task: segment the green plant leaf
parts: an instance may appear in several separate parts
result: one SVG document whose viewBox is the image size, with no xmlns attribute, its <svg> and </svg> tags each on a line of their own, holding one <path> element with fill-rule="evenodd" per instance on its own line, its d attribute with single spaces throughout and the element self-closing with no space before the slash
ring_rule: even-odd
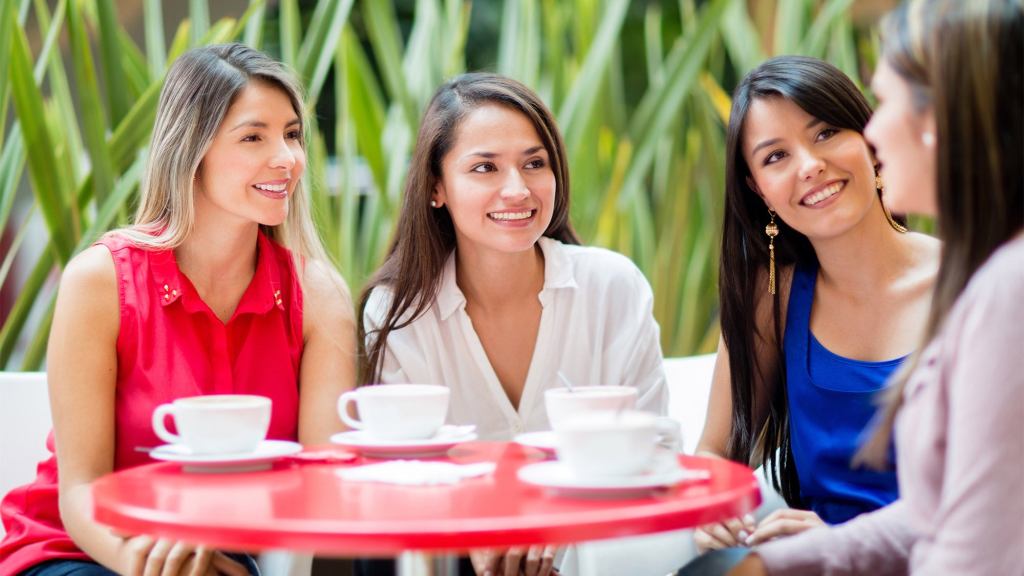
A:
<svg viewBox="0 0 1024 576">
<path fill-rule="evenodd" d="M 73 243 L 70 233 L 72 228 L 64 202 L 58 179 L 52 168 L 57 164 L 54 154 L 54 145 L 45 124 L 42 104 L 43 98 L 32 76 L 32 67 L 27 40 L 21 29 L 15 29 L 12 38 L 10 73 L 16 113 L 19 120 L 27 151 L 30 175 L 34 190 L 58 254 L 63 262 L 70 256 Z"/>
</svg>

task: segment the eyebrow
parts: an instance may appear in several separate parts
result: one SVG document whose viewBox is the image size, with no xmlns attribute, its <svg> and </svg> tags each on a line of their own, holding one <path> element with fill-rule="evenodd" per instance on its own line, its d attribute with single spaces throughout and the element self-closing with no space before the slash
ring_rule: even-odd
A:
<svg viewBox="0 0 1024 576">
<path fill-rule="evenodd" d="M 462 158 L 476 157 L 480 157 L 488 159 L 493 159 L 500 155 L 496 153 L 487 151 L 477 151 L 465 154 Z M 523 151 L 521 155 L 527 156 L 546 149 L 543 145 L 538 145 L 529 148 Z"/>
<path fill-rule="evenodd" d="M 256 120 L 246 120 L 241 122 L 229 130 L 230 133 L 241 128 L 246 127 L 264 129 L 268 128 L 268 124 L 262 121 Z M 285 125 L 285 129 L 295 125 L 299 125 L 302 123 L 298 117 L 294 118 Z"/>
<path fill-rule="evenodd" d="M 778 137 L 772 139 L 766 140 L 759 143 L 751 150 L 750 155 L 753 156 L 761 149 L 776 144 L 781 141 Z M 822 120 L 812 116 L 811 122 L 810 120 L 805 127 L 805 130 L 812 128 L 817 125 L 823 123 Z"/>
</svg>

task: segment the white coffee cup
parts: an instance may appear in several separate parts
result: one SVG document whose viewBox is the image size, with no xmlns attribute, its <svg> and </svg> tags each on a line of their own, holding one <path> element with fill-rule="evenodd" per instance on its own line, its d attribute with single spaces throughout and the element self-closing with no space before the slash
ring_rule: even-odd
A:
<svg viewBox="0 0 1024 576">
<path fill-rule="evenodd" d="M 545 403 L 549 421 L 553 430 L 558 431 L 563 423 L 577 416 L 588 413 L 595 412 L 630 410 L 635 408 L 637 397 L 637 389 L 630 386 L 575 386 L 571 389 L 564 387 L 551 388 L 545 391 Z"/>
<path fill-rule="evenodd" d="M 657 418 L 654 414 L 636 411 L 592 412 L 576 416 L 562 423 L 556 434 L 556 452 L 559 460 L 565 462 L 574 476 L 584 478 L 619 477 L 643 474 L 653 467 L 658 433 Z"/>
<path fill-rule="evenodd" d="M 152 427 L 158 437 L 168 443 L 183 445 L 193 454 L 226 454 L 250 452 L 256 449 L 266 437 L 271 417 L 271 399 L 263 396 L 226 394 L 228 395 L 210 395 L 180 398 L 168 404 L 162 404 L 155 409 L 152 416 Z M 174 419 L 177 435 L 168 431 L 165 421 L 168 415 Z"/>
<path fill-rule="evenodd" d="M 426 439 L 432 437 L 444 423 L 447 414 L 450 392 L 446 386 L 419 384 L 384 384 L 364 387 L 341 394 L 337 406 L 340 419 L 351 428 L 365 431 L 368 435 L 382 439 L 395 440 L 409 440 Z M 359 418 L 352 418 L 348 412 L 348 405 L 355 402 Z"/>
</svg>

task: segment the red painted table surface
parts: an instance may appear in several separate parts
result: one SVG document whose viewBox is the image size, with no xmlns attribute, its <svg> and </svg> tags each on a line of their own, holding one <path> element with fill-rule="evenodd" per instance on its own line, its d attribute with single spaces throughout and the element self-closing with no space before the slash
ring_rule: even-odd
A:
<svg viewBox="0 0 1024 576">
<path fill-rule="evenodd" d="M 584 499 L 560 495 L 518 481 L 516 471 L 522 466 L 544 460 L 541 452 L 514 444 L 474 442 L 454 447 L 447 458 L 456 463 L 496 461 L 495 474 L 442 486 L 404 486 L 343 480 L 337 472 L 345 467 L 379 461 L 361 458 L 350 464 L 277 462 L 271 470 L 241 473 L 186 473 L 178 463 L 152 464 L 113 473 L 98 480 L 93 488 L 95 520 L 126 533 L 144 533 L 238 550 L 288 549 L 345 555 L 394 555 L 406 550 L 449 551 L 539 543 L 568 543 L 688 528 L 753 511 L 762 500 L 752 470 L 729 461 L 681 455 L 683 466 L 711 471 L 711 480 L 687 483 L 629 499 Z"/>
</svg>

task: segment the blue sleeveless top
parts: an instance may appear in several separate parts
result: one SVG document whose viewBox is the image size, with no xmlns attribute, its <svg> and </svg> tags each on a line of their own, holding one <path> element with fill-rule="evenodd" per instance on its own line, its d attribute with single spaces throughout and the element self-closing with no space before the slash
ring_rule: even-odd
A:
<svg viewBox="0 0 1024 576">
<path fill-rule="evenodd" d="M 793 277 L 784 336 L 784 346 L 791 442 L 803 502 L 829 524 L 840 523 L 893 502 L 898 496 L 896 471 L 879 472 L 863 468 L 852 469 L 851 460 L 865 438 L 864 431 L 876 412 L 875 398 L 896 368 L 904 361 L 905 357 L 879 362 L 858 361 L 839 356 L 826 349 L 811 333 L 809 325 L 818 268 L 814 265 L 809 267 L 797 266 Z"/>
</svg>

